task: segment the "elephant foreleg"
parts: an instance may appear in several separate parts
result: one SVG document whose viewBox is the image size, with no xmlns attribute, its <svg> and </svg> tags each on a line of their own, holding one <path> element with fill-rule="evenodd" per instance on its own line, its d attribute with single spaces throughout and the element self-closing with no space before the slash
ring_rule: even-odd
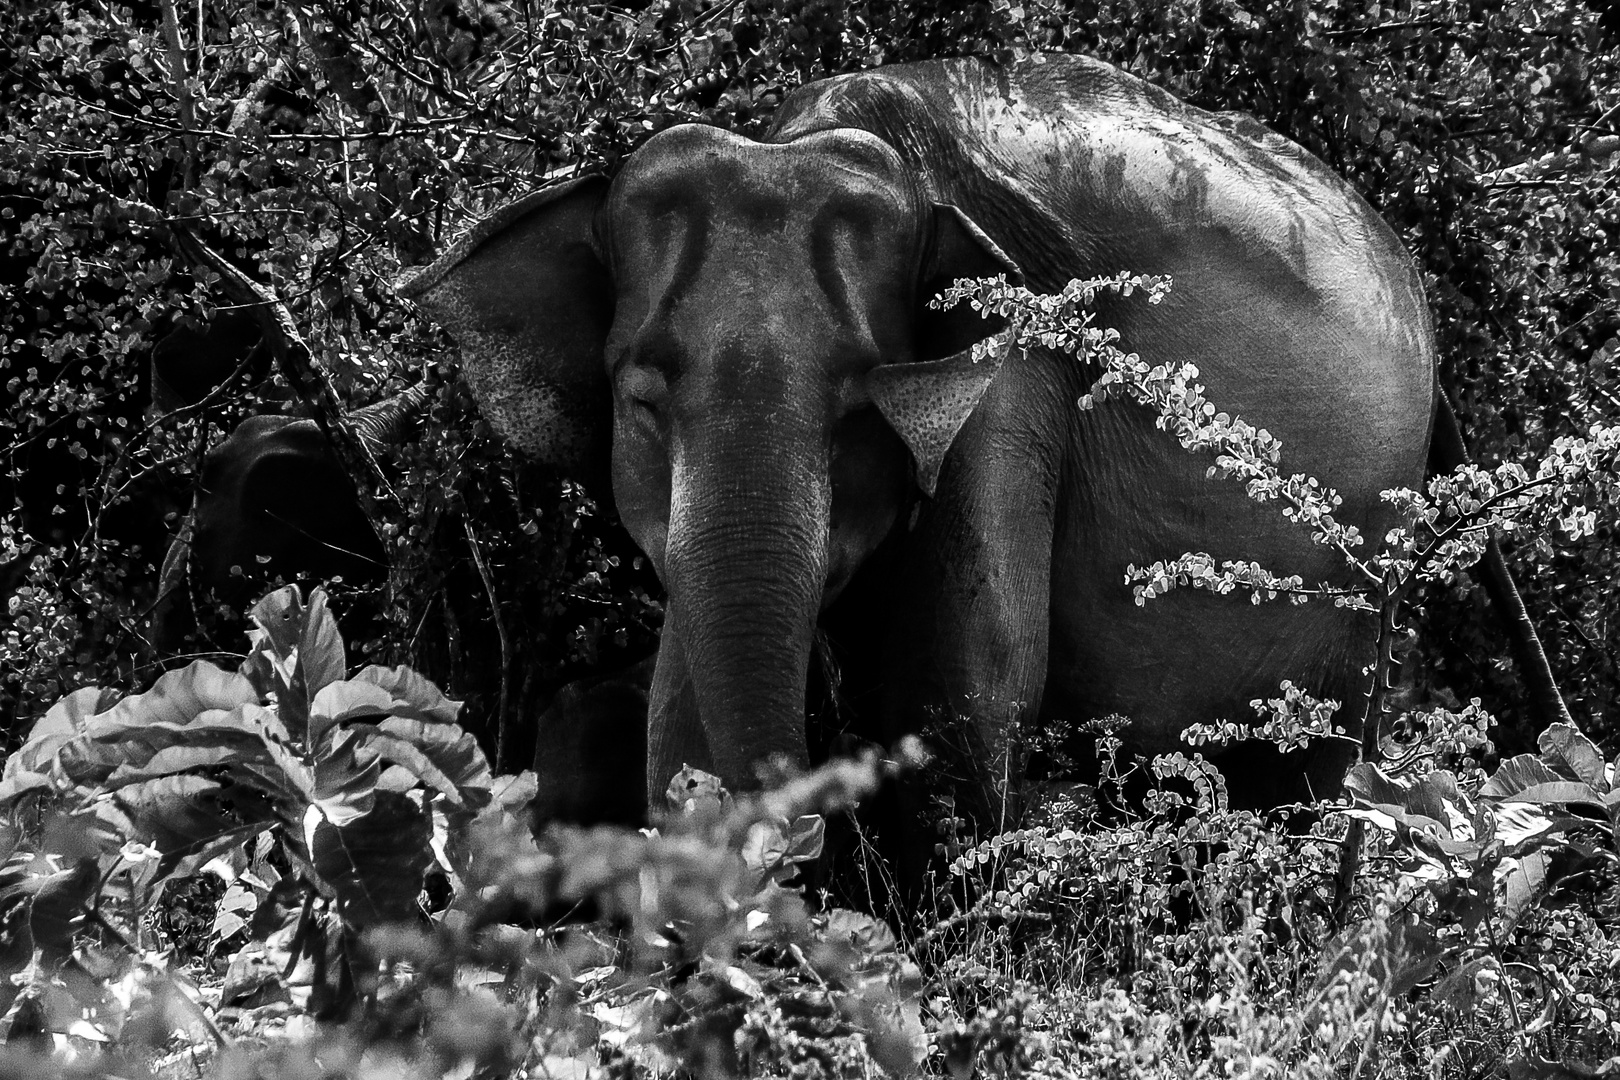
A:
<svg viewBox="0 0 1620 1080">
<path fill-rule="evenodd" d="M 666 613 L 665 625 L 660 641 L 657 664 L 648 696 L 647 794 L 649 812 L 656 814 L 665 806 L 665 793 L 672 777 L 687 765 L 712 773 L 714 766 L 698 712 L 679 631 L 678 612 L 673 604 Z"/>
<path fill-rule="evenodd" d="M 928 733 L 951 779 L 959 812 L 983 829 L 1013 828 L 1019 815 L 1029 736 L 1039 713 L 1047 669 L 1056 464 L 1041 403 L 1054 396 L 1031 391 L 1031 371 L 1005 368 L 961 434 L 942 474 L 937 498 L 923 505 L 912 533 L 902 611 L 889 648 L 892 658 L 884 711 L 890 740 L 905 732 Z"/>
</svg>

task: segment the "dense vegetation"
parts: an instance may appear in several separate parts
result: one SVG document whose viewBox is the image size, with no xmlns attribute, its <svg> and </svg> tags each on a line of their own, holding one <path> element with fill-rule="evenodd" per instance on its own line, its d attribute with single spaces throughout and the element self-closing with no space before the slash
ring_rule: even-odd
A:
<svg viewBox="0 0 1620 1080">
<path fill-rule="evenodd" d="M 0 12 L 0 383 L 6 388 L 0 509 L 0 707 L 15 755 L 0 793 L 18 815 L 4 881 L 9 1045 L 72 1050 L 89 1071 L 131 1069 L 181 1051 L 172 1029 L 200 1031 L 224 1075 L 366 1074 L 485 1075 L 659 1069 L 825 1074 L 971 1068 L 1081 1075 L 1563 1074 L 1547 1061 L 1599 1063 L 1619 1050 L 1612 785 L 1620 611 L 1609 495 L 1575 510 L 1614 449 L 1595 435 L 1578 468 L 1564 439 L 1620 417 L 1620 112 L 1620 21 L 1575 2 L 913 4 L 732 0 L 616 6 L 524 3 L 22 4 Z M 655 586 L 596 492 L 522 464 L 490 436 L 454 378 L 453 352 L 388 286 L 480 212 L 551 177 L 612 166 L 652 131 L 694 119 L 757 133 L 788 90 L 809 79 L 881 63 L 968 52 L 1003 59 L 1048 47 L 1096 54 L 1205 107 L 1246 111 L 1324 158 L 1392 222 L 1424 270 L 1448 385 L 1483 463 L 1558 461 L 1559 493 L 1509 539 L 1509 553 L 1577 723 L 1587 732 L 1529 730 L 1506 652 L 1465 569 L 1418 583 L 1408 731 L 1426 733 L 1393 778 L 1366 765 L 1353 786 L 1374 837 L 1359 867 L 1342 859 L 1343 814 L 1296 825 L 1228 813 L 1192 756 L 1162 770 L 1201 782 L 1149 800 L 1140 818 L 1102 823 L 1084 797 L 1059 800 L 1017 834 L 963 839 L 937 915 L 901 947 L 881 924 L 838 910 L 813 914 L 778 884 L 820 841 L 810 814 L 847 804 L 872 770 L 839 770 L 764 801 L 731 807 L 695 776 L 661 837 L 615 832 L 530 840 L 519 825 L 526 724 L 565 679 L 645 654 L 659 620 Z M 334 607 L 366 611 L 348 651 L 382 665 L 349 675 L 322 602 L 272 594 L 303 635 L 290 645 L 264 607 L 241 675 L 157 650 L 150 639 L 162 559 L 184 520 L 204 452 L 244 415 L 311 411 L 336 433 L 390 559 L 386 581 L 334 589 Z M 151 380 L 153 350 L 246 311 L 247 336 L 209 335 L 239 373 L 204 401 L 176 408 Z M 410 440 L 373 462 L 342 438 L 344 412 L 424 379 L 434 398 Z M 516 903 L 594 903 L 607 925 L 554 935 L 512 929 Z M 247 622 L 199 601 L 192 649 L 236 667 Z M 1284 693 L 1268 730 L 1287 736 L 1311 711 Z M 271 767 L 250 756 L 275 724 L 293 753 Z M 223 819 L 237 847 L 196 846 Z M 1444 507 L 1483 489 L 1466 483 L 1434 497 Z M 315 653 L 339 710 L 308 677 Z"/>
</svg>

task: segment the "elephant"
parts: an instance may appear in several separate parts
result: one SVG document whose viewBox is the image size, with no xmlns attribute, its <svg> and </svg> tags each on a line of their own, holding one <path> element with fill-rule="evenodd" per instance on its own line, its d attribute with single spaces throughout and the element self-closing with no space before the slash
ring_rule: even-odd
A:
<svg viewBox="0 0 1620 1080">
<path fill-rule="evenodd" d="M 388 563 L 382 546 L 362 506 L 355 485 L 314 419 L 262 414 L 244 419 L 225 440 L 206 453 L 189 519 L 169 548 L 160 576 L 159 599 L 154 612 L 152 638 L 159 652 L 173 652 L 190 629 L 187 607 L 179 602 L 186 581 L 200 594 L 242 609 L 256 597 L 255 582 L 277 577 L 309 583 L 340 576 L 349 585 L 375 584 L 386 577 Z M 375 453 L 384 452 L 427 399 L 428 387 L 421 385 L 350 413 L 347 419 L 358 439 Z"/>
<path fill-rule="evenodd" d="M 818 641 L 838 660 L 853 722 L 889 745 L 906 732 L 942 732 L 958 808 L 993 826 L 1017 812 L 1032 730 L 1122 714 L 1129 753 L 1187 750 L 1180 735 L 1192 723 L 1243 718 L 1284 679 L 1343 704 L 1336 721 L 1349 736 L 1286 755 L 1247 744 L 1217 755 L 1234 806 L 1267 807 L 1338 789 L 1367 710 L 1376 626 L 1367 615 L 1325 603 L 1257 605 L 1188 589 L 1138 607 L 1124 568 L 1197 550 L 1317 581 L 1349 583 L 1344 560 L 1156 429 L 1152 412 L 1119 397 L 1077 408 L 1097 372 L 1079 359 L 1038 347 L 975 361 L 971 348 L 1001 327 L 962 306 L 946 312 L 928 302 L 953 280 L 1003 274 L 1040 292 L 1123 270 L 1173 278 L 1163 304 L 1105 296 L 1097 310 L 1125 348 L 1154 364 L 1196 363 L 1211 400 L 1282 439 L 1284 472 L 1317 476 L 1343 496 L 1339 517 L 1375 541 L 1397 522 L 1379 492 L 1421 482 L 1437 408 L 1435 346 L 1421 281 L 1398 237 L 1351 187 L 1299 146 L 1247 118 L 1206 113 L 1096 59 L 1046 54 L 1001 67 L 973 58 L 890 65 L 797 88 L 758 141 L 713 126 L 679 125 L 652 135 L 608 178 L 587 175 L 541 189 L 484 217 L 430 265 L 409 270 L 396 287 L 450 334 L 481 412 L 516 447 L 611 496 L 669 594 L 649 703 L 646 782 L 651 806 L 683 763 L 712 771 L 733 789 L 755 789 L 768 762 L 808 762 L 806 695 Z"/>
</svg>

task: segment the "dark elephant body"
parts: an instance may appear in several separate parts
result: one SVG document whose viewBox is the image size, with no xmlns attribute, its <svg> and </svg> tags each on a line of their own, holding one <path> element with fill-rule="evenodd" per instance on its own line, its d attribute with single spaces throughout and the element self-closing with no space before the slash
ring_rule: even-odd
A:
<svg viewBox="0 0 1620 1080">
<path fill-rule="evenodd" d="M 365 588 L 386 580 L 389 562 L 352 478 L 316 420 L 282 415 L 249 416 L 205 455 L 190 516 L 164 561 L 160 601 L 154 613 L 153 640 L 161 652 L 174 652 L 194 628 L 185 594 L 245 610 L 268 583 L 278 579 L 310 586 L 340 578 L 347 586 Z M 428 399 L 426 385 L 419 386 L 350 413 L 346 420 L 357 439 L 374 454 L 381 454 Z M 363 618 L 347 619 L 344 631 L 352 637 Z"/>
<path fill-rule="evenodd" d="M 852 126 L 878 134 L 927 179 L 935 198 L 961 207 L 1020 264 L 1033 291 L 1057 292 L 1070 278 L 1129 272 L 1173 276 L 1174 290 L 1162 306 L 1127 300 L 1106 304 L 1100 321 L 1121 330 L 1121 346 L 1154 364 L 1196 363 L 1211 400 L 1282 439 L 1284 472 L 1316 476 L 1345 497 L 1342 517 L 1375 543 L 1395 521 L 1377 493 L 1421 482 L 1434 405 L 1434 346 L 1420 281 L 1398 239 L 1357 194 L 1313 156 L 1249 119 L 1207 114 L 1099 63 L 1070 57 L 1005 73 L 971 62 L 903 66 L 811 85 L 788 99 L 770 139 L 788 141 L 828 127 Z M 1043 717 L 1076 720 L 1117 713 L 1133 719 L 1128 741 L 1143 753 L 1185 749 L 1178 734 L 1189 723 L 1250 717 L 1249 700 L 1274 694 L 1282 678 L 1339 701 L 1349 731 L 1359 731 L 1375 628 L 1368 618 L 1327 604 L 1258 606 L 1191 590 L 1138 607 L 1123 580 L 1123 567 L 1199 550 L 1319 581 L 1348 582 L 1344 560 L 1229 481 L 1207 479 L 1208 457 L 1186 455 L 1141 406 L 1114 399 L 1083 415 L 1073 405 L 1093 376 L 1069 357 L 1032 351 L 1000 372 L 947 456 L 938 494 L 919 519 L 905 607 L 926 617 L 923 632 L 898 635 L 910 671 L 947 663 L 933 701 L 959 711 L 1001 713 L 1038 700 Z M 1227 769 L 1238 799 L 1258 805 L 1302 795 L 1298 761 L 1292 769 Z M 1343 750 L 1319 764 L 1314 786 L 1336 788 Z M 982 705 L 969 709 L 963 689 L 978 688 Z"/>
<path fill-rule="evenodd" d="M 926 301 L 954 278 L 1021 270 L 1038 292 L 1121 270 L 1174 277 L 1164 305 L 1116 299 L 1100 313 L 1151 364 L 1197 363 L 1212 401 L 1282 438 L 1284 471 L 1314 474 L 1343 495 L 1342 517 L 1375 543 L 1393 521 L 1377 492 L 1421 481 L 1435 400 L 1433 344 L 1419 281 L 1394 235 L 1345 184 L 1302 150 L 1251 122 L 1204 114 L 1099 62 L 1058 55 L 1002 70 L 968 59 L 887 68 L 812 84 L 790 95 L 764 144 L 698 126 L 662 132 L 633 154 L 613 184 L 585 181 L 542 192 L 498 214 L 404 285 L 460 342 L 468 380 L 494 425 L 518 444 L 581 476 L 610 464 L 618 510 L 670 592 L 669 614 L 650 696 L 648 790 L 656 794 L 686 761 L 746 788 L 766 757 L 807 758 L 803 703 L 814 633 L 852 626 L 877 645 L 857 710 L 883 740 L 960 716 L 969 798 L 982 816 L 1018 784 L 1020 725 L 1126 714 L 1135 750 L 1169 751 L 1190 722 L 1242 718 L 1284 678 L 1338 701 L 1352 734 L 1364 713 L 1374 626 L 1363 616 L 1326 605 L 1260 605 L 1188 591 L 1137 607 L 1124 567 L 1199 550 L 1319 581 L 1347 581 L 1343 559 L 1180 449 L 1141 406 L 1114 400 L 1082 413 L 1075 404 L 1094 376 L 1075 358 L 1037 350 L 975 365 L 966 350 L 994 329 L 967 312 L 935 312 Z M 1230 770 L 1236 800 L 1258 805 L 1337 785 L 1345 755 L 1329 752 Z"/>
</svg>

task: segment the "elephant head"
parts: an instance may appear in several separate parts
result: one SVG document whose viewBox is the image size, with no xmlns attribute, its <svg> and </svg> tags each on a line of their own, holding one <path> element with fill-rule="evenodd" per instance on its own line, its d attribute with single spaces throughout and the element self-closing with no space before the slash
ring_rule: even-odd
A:
<svg viewBox="0 0 1620 1080">
<path fill-rule="evenodd" d="M 946 451 L 995 374 L 995 360 L 972 361 L 971 346 L 998 328 L 970 310 L 933 310 L 927 302 L 955 278 L 1019 273 L 1007 256 L 960 210 L 936 202 L 888 144 L 865 132 L 840 128 L 781 144 L 759 144 L 715 127 L 681 126 L 658 134 L 630 157 L 615 181 L 589 177 L 538 192 L 488 217 L 447 254 L 400 285 L 459 342 L 467 381 L 489 421 L 516 446 L 581 479 L 608 474 L 623 523 L 653 563 L 670 596 L 665 636 L 653 689 L 652 742 L 679 728 L 695 741 L 674 758 L 706 763 L 734 787 L 754 786 L 756 765 L 770 757 L 805 760 L 804 693 L 817 615 L 902 517 L 915 490 L 932 493 Z M 648 772 L 652 790 L 666 783 L 656 751 Z"/>
<path fill-rule="evenodd" d="M 248 417 L 204 457 L 197 496 L 164 561 L 153 616 L 152 640 L 161 652 L 175 651 L 192 628 L 182 597 L 188 579 L 203 593 L 242 607 L 252 600 L 254 583 L 242 573 L 313 581 L 341 575 L 348 584 L 366 585 L 384 579 L 388 560 L 360 501 L 353 481 L 314 420 L 280 415 Z M 382 455 L 432 397 L 430 387 L 421 382 L 409 390 L 348 413 L 346 420 L 357 439 L 374 455 Z"/>
</svg>

